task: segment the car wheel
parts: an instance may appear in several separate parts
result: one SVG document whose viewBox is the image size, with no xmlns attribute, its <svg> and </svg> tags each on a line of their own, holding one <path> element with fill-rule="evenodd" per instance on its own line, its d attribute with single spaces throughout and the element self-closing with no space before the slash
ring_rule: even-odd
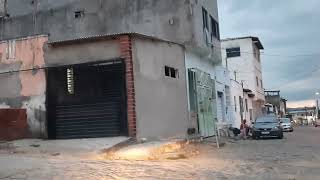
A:
<svg viewBox="0 0 320 180">
<path fill-rule="evenodd" d="M 289 131 L 292 132 L 293 132 L 293 128 L 292 130 Z"/>
<path fill-rule="evenodd" d="M 278 137 L 278 139 L 283 139 L 283 134 L 280 134 Z"/>
</svg>

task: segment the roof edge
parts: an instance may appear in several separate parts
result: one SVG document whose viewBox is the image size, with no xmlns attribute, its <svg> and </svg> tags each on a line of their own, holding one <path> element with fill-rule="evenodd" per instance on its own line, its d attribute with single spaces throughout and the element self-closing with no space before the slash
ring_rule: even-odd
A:
<svg viewBox="0 0 320 180">
<path fill-rule="evenodd" d="M 123 33 L 105 34 L 96 35 L 92 35 L 81 37 L 70 39 L 66 39 L 53 41 L 49 41 L 48 44 L 52 45 L 56 45 L 68 43 L 82 42 L 85 41 L 94 41 L 109 38 L 114 38 L 120 36 L 126 35 L 133 36 L 142 37 L 146 38 L 160 41 L 164 42 L 171 43 L 183 46 L 185 45 L 179 43 L 164 39 L 163 39 L 150 35 L 143 34 L 135 32 L 125 32 Z"/>
<path fill-rule="evenodd" d="M 242 37 L 226 38 L 221 40 L 222 42 L 225 41 L 239 40 L 242 39 L 251 39 L 254 43 L 260 50 L 264 50 L 264 47 L 261 42 L 259 38 L 254 36 L 244 36 Z"/>
</svg>

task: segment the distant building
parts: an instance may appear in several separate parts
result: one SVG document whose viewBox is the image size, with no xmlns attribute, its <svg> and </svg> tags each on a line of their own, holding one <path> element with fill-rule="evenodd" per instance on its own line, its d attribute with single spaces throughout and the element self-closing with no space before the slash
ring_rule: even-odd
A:
<svg viewBox="0 0 320 180">
<path fill-rule="evenodd" d="M 283 98 L 281 98 L 280 91 L 265 91 L 266 104 L 267 103 L 273 105 L 274 111 L 274 113 L 280 117 L 285 117 L 285 116 L 287 113 L 287 100 Z"/>
<path fill-rule="evenodd" d="M 287 114 L 287 100 L 283 98 L 281 98 L 280 105 L 280 112 L 279 110 L 280 114 L 280 117 L 285 117 Z"/>
<path fill-rule="evenodd" d="M 299 108 L 288 108 L 288 114 L 295 122 L 300 123 L 306 123 L 304 122 L 310 123 L 315 120 L 316 120 L 317 116 L 316 109 L 316 107 L 301 107 Z"/>
<path fill-rule="evenodd" d="M 262 69 L 260 53 L 264 48 L 258 37 L 247 37 L 231 38 L 222 40 L 222 60 L 223 66 L 228 68 L 231 79 L 231 93 L 233 97 L 231 97 L 234 114 L 235 121 L 234 122 L 234 126 L 239 126 L 241 120 L 245 119 L 249 121 L 255 121 L 255 119 L 263 114 L 263 109 L 265 102 L 263 83 Z"/>
</svg>

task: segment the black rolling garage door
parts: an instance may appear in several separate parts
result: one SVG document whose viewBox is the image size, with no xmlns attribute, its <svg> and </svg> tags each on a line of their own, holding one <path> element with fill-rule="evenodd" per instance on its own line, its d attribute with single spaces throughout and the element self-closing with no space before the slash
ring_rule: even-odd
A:
<svg viewBox="0 0 320 180">
<path fill-rule="evenodd" d="M 127 135 L 126 110 L 125 85 L 125 69 L 123 63 L 118 62 L 110 64 L 100 64 L 82 65 L 50 69 L 48 74 L 49 122 L 49 137 L 60 139 L 77 138 L 110 137 L 114 136 Z"/>
</svg>

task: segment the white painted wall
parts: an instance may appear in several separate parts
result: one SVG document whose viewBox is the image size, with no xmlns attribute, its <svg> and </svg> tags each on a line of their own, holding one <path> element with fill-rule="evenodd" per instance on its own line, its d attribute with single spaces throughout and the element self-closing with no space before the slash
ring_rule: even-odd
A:
<svg viewBox="0 0 320 180">
<path fill-rule="evenodd" d="M 233 117 L 234 121 L 232 123 L 233 127 L 239 128 L 241 123 L 240 105 L 239 98 L 239 97 L 243 98 L 243 119 L 247 120 L 247 124 L 250 125 L 255 119 L 254 111 L 252 111 L 252 120 L 250 120 L 250 109 L 254 110 L 254 106 L 253 103 L 254 99 L 249 97 L 248 94 L 243 92 L 242 84 L 239 82 L 232 80 L 231 81 L 231 93 L 232 107 Z M 248 101 L 248 110 L 247 112 L 245 100 L 246 98 Z M 235 112 L 235 106 L 237 106 L 237 110 Z M 236 97 L 236 102 L 234 101 L 234 97 Z"/>
<path fill-rule="evenodd" d="M 232 101 L 231 105 L 233 114 L 234 121 L 232 123 L 233 127 L 238 128 L 240 128 L 241 121 L 240 108 L 239 97 L 243 97 L 242 85 L 239 83 L 233 80 L 231 80 L 231 103 Z"/>
<path fill-rule="evenodd" d="M 211 61 L 204 59 L 203 59 L 195 54 L 189 52 L 185 52 L 185 60 L 186 74 L 187 86 L 188 102 L 188 108 L 190 112 L 189 90 L 188 69 L 192 68 L 196 68 L 200 70 L 209 74 L 212 79 L 215 79 L 214 65 Z"/>
<path fill-rule="evenodd" d="M 244 93 L 244 119 L 248 120 L 247 121 L 247 124 L 250 125 L 252 121 L 253 123 L 257 117 L 255 116 L 254 111 L 254 107 L 255 109 L 253 102 L 254 99 L 249 97 L 247 93 Z M 246 110 L 245 99 L 249 100 L 248 101 L 248 107 Z M 252 111 L 252 115 L 250 120 L 250 118 L 250 108 Z M 248 112 L 247 110 L 248 108 Z"/>
<path fill-rule="evenodd" d="M 253 43 L 252 38 L 248 38 L 244 39 L 240 39 L 223 41 L 221 42 L 222 46 L 222 58 L 223 66 L 226 66 L 226 62 L 228 64 L 228 68 L 230 71 L 230 75 L 231 79 L 235 80 L 234 71 L 237 75 L 237 81 L 239 82 L 243 81 L 244 87 L 252 90 L 255 95 L 255 100 L 260 100 L 265 101 L 264 90 L 261 86 L 260 80 L 262 79 L 262 69 L 261 64 L 255 56 L 254 54 L 256 46 Z M 226 59 L 226 48 L 233 48 L 235 47 L 240 47 L 241 55 L 240 57 L 235 57 Z M 259 87 L 256 82 L 256 77 L 260 78 L 259 79 Z"/>
<path fill-rule="evenodd" d="M 255 94 L 255 98 L 250 98 L 246 95 L 242 95 L 244 99 L 248 99 L 248 112 L 245 110 L 243 118 L 250 122 L 250 113 L 249 109 L 253 109 L 252 118 L 253 122 L 257 117 L 262 115 L 262 107 L 265 101 L 263 82 L 261 85 L 261 80 L 263 81 L 261 62 L 260 51 L 253 42 L 251 38 L 242 38 L 244 39 L 223 40 L 221 43 L 222 49 L 222 66 L 227 67 L 230 73 L 230 76 L 233 81 L 237 81 L 240 85 L 242 82 L 245 89 L 250 89 Z M 226 58 L 226 48 L 235 48 L 240 46 L 241 55 L 240 57 Z M 234 85 L 232 93 L 236 93 L 231 96 L 237 95 L 237 101 L 238 101 L 240 93 L 243 94 L 242 89 L 238 85 L 232 84 Z M 241 121 L 240 114 L 238 111 L 235 116 L 236 124 L 237 126 Z M 256 77 L 258 77 L 258 83 L 257 85 Z M 259 53 L 256 57 L 255 53 Z"/>
<path fill-rule="evenodd" d="M 185 54 L 186 68 L 186 72 L 187 74 L 189 68 L 196 68 L 200 70 L 209 74 L 212 79 L 215 79 L 216 83 L 215 82 L 216 93 L 216 97 L 218 91 L 223 93 L 224 94 L 223 99 L 225 106 L 223 107 L 225 120 L 227 122 L 231 122 L 234 121 L 230 118 L 234 117 L 229 113 L 229 109 L 231 109 L 230 105 L 227 109 L 226 106 L 226 98 L 225 87 L 228 86 L 230 87 L 230 79 L 228 71 L 222 66 L 218 66 L 206 59 L 204 59 L 199 56 L 195 54 L 190 52 L 186 52 Z M 187 79 L 187 83 L 188 105 L 189 111 L 190 109 L 189 94 L 188 84 L 189 86 L 188 78 L 185 79 Z M 188 74 L 185 75 L 188 76 Z"/>
<path fill-rule="evenodd" d="M 232 124 L 233 120 L 234 122 L 233 116 L 233 112 L 231 111 L 232 107 L 230 103 L 228 106 L 227 101 L 226 87 L 229 87 L 230 89 L 231 84 L 230 80 L 229 71 L 224 67 L 220 65 L 221 66 L 216 66 L 214 67 L 216 83 L 216 91 L 223 92 L 224 94 L 223 98 L 224 106 L 223 113 L 224 118 L 225 118 L 223 122 L 228 124 Z M 229 93 L 231 94 L 231 90 Z M 231 96 L 230 94 L 229 96 Z"/>
</svg>

